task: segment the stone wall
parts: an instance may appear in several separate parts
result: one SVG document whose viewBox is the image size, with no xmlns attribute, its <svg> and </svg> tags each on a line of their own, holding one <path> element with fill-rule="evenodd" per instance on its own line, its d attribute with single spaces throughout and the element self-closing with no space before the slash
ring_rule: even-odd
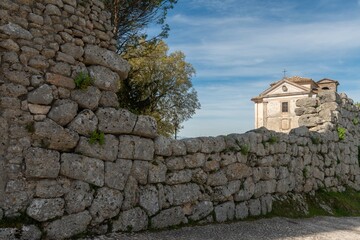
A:
<svg viewBox="0 0 360 240">
<path fill-rule="evenodd" d="M 103 12 L 104 6 L 100 1 L 50 0 L 1 0 L 0 5 L 0 92 L 1 96 L 0 113 L 0 219 L 32 219 L 21 229 L 8 229 L 4 231 L 9 238 L 17 233 L 24 239 L 61 239 L 68 238 L 83 232 L 102 233 L 114 231 L 137 231 L 153 228 L 157 229 L 190 223 L 199 223 L 221 222 L 265 214 L 271 211 L 273 195 L 316 191 L 319 187 L 342 192 L 346 186 L 360 191 L 360 172 L 358 159 L 359 127 L 356 121 L 358 110 L 345 96 L 325 95 L 318 98 L 299 101 L 299 113 L 315 116 L 324 116 L 332 127 L 322 133 L 309 131 L 305 126 L 293 130 L 288 134 L 272 132 L 262 128 L 245 133 L 225 136 L 196 138 L 177 141 L 158 136 L 155 121 L 147 116 L 138 116 L 118 107 L 116 92 L 120 81 L 126 77 L 130 66 L 114 52 L 109 13 Z M 74 82 L 80 72 L 90 74 L 95 80 L 92 85 L 84 89 L 77 89 Z M 345 139 L 339 139 L 336 123 L 347 129 Z"/>
</svg>

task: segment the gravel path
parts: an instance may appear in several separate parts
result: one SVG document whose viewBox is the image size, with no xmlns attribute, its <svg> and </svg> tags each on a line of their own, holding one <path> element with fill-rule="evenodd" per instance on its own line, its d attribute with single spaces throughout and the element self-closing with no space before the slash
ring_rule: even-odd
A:
<svg viewBox="0 0 360 240">
<path fill-rule="evenodd" d="M 147 232 L 132 234 L 114 234 L 93 238 L 95 240 L 243 240 L 256 240 L 260 239 L 269 240 L 342 240 L 360 240 L 360 217 L 348 217 L 344 218 L 324 217 L 318 217 L 309 219 L 294 219 L 280 218 L 264 219 L 253 221 L 248 221 L 226 224 L 216 224 L 203 226 L 189 227 L 185 227 L 180 229 L 155 232 Z"/>
</svg>

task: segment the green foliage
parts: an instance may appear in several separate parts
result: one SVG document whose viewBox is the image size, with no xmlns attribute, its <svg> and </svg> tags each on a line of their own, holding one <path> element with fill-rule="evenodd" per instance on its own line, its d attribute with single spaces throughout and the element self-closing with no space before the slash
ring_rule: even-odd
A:
<svg viewBox="0 0 360 240">
<path fill-rule="evenodd" d="M 31 123 L 26 124 L 25 129 L 30 133 L 34 133 L 35 131 L 34 122 L 29 122 Z"/>
<path fill-rule="evenodd" d="M 303 171 L 303 177 L 305 178 L 309 177 L 308 169 L 306 168 L 304 168 Z"/>
<path fill-rule="evenodd" d="M 89 143 L 92 144 L 98 143 L 99 145 L 103 145 L 105 142 L 105 137 L 103 132 L 96 130 L 92 132 L 90 136 Z"/>
<path fill-rule="evenodd" d="M 315 195 L 309 194 L 304 194 L 303 197 L 304 202 L 300 201 L 299 202 L 299 198 L 293 197 L 289 197 L 282 200 L 277 200 L 273 202 L 273 211 L 266 216 L 269 217 L 286 217 L 297 218 L 312 217 L 322 215 L 330 215 L 339 217 L 342 216 L 360 216 L 360 193 L 354 190 L 348 189 L 343 192 L 335 192 L 317 191 Z M 325 204 L 328 208 L 324 208 Z"/>
<path fill-rule="evenodd" d="M 245 144 L 246 145 L 241 145 L 240 148 L 240 152 L 244 155 L 248 155 L 248 154 L 250 150 L 250 149 L 249 145 Z"/>
<path fill-rule="evenodd" d="M 164 42 L 160 41 L 154 44 L 149 43 L 129 49 L 123 57 L 128 60 L 132 67 L 127 79 L 122 81 L 122 85 L 118 94 L 120 107 L 128 109 L 137 114 L 150 115 L 156 119 L 159 133 L 165 136 L 177 135 L 178 131 L 182 128 L 182 123 L 192 117 L 197 109 L 201 108 L 197 97 L 197 93 L 192 86 L 191 78 L 195 72 L 194 67 L 185 61 L 185 55 L 181 52 L 175 52 L 168 55 L 168 47 Z"/>
<path fill-rule="evenodd" d="M 321 143 L 321 139 L 318 137 L 311 137 L 311 140 L 313 144 L 318 145 Z"/>
<path fill-rule="evenodd" d="M 84 72 L 79 72 L 81 73 L 78 73 L 74 80 L 74 82 L 76 86 L 76 88 L 81 89 L 85 89 L 92 84 L 94 80 L 89 74 Z"/>
<path fill-rule="evenodd" d="M 358 118 L 354 118 L 352 121 L 355 126 L 359 124 L 359 119 Z"/>
<path fill-rule="evenodd" d="M 131 0 L 133 1 L 125 0 L 102 0 L 105 4 L 106 8 L 112 13 L 112 21 L 114 25 L 114 32 L 116 36 L 118 45 L 118 51 L 121 53 L 126 53 L 129 46 L 137 46 L 144 43 L 155 42 L 167 37 L 170 29 L 168 25 L 165 22 L 168 11 L 173 8 L 177 1 L 178 0 Z M 151 24 L 159 25 L 161 30 L 159 34 L 154 34 L 154 36 L 148 39 L 145 29 Z M 140 42 L 139 39 L 145 39 L 145 42 Z"/>
<path fill-rule="evenodd" d="M 338 135 L 340 141 L 345 140 L 346 134 L 346 129 L 342 127 L 338 127 L 337 129 Z"/>
<path fill-rule="evenodd" d="M 270 136 L 270 137 L 267 142 L 271 144 L 277 143 L 279 140 L 276 136 Z"/>
<path fill-rule="evenodd" d="M 358 102 L 353 105 L 358 106 L 356 107 L 360 108 L 360 103 Z"/>
</svg>

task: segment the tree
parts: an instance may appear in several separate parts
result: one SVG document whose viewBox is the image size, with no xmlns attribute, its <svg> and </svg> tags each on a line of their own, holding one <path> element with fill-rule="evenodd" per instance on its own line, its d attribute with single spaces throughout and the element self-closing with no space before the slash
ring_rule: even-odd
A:
<svg viewBox="0 0 360 240">
<path fill-rule="evenodd" d="M 200 109 L 200 104 L 197 97 L 197 93 L 192 86 L 191 77 L 194 75 L 195 71 L 191 64 L 185 62 L 185 55 L 179 51 L 169 54 L 167 45 L 162 40 L 155 43 L 146 43 L 134 46 L 127 50 L 123 57 L 128 60 L 132 67 L 128 77 L 124 82 L 118 95 L 121 107 L 129 109 L 138 114 L 144 114 L 152 116 L 157 120 L 159 132 L 166 136 L 176 135 L 181 128 L 181 124 L 195 114 L 196 109 Z"/>
<path fill-rule="evenodd" d="M 167 37 L 169 29 L 169 26 L 165 22 L 166 16 L 169 9 L 172 9 L 177 2 L 177 0 L 103 0 L 107 8 L 112 14 L 112 19 L 114 26 L 114 33 L 118 42 L 118 49 L 120 53 L 124 52 L 127 46 L 138 44 L 140 39 L 145 39 L 150 42 L 155 41 Z M 151 22 L 161 26 L 161 32 L 157 35 L 149 39 L 147 37 L 145 30 Z"/>
</svg>

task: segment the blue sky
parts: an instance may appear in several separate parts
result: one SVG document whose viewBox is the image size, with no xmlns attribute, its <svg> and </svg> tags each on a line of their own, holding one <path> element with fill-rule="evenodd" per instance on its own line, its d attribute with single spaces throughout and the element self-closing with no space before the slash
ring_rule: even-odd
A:
<svg viewBox="0 0 360 240">
<path fill-rule="evenodd" d="M 187 61 L 195 67 L 196 73 L 192 80 L 202 107 L 184 126 L 179 135 L 184 137 L 213 136 L 244 132 L 254 128 L 254 104 L 249 100 L 267 88 L 269 84 L 282 78 L 282 71 L 286 68 L 288 76 L 301 76 L 319 80 L 325 77 L 338 80 L 340 84 L 339 91 L 344 92 L 356 101 L 360 101 L 360 0 L 179 0 L 174 9 L 169 12 L 167 21 L 171 29 L 169 38 L 165 40 L 169 46 L 171 51 L 181 50 L 185 53 Z"/>
</svg>

